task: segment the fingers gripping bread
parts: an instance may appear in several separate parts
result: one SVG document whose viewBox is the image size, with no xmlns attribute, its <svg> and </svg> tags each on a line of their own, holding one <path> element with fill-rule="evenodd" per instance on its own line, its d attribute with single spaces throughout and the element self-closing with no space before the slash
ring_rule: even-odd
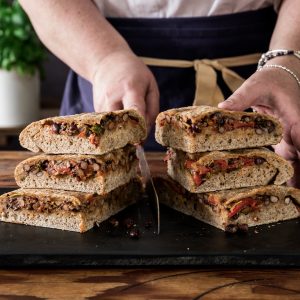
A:
<svg viewBox="0 0 300 300">
<path fill-rule="evenodd" d="M 146 138 L 146 127 L 145 120 L 134 110 L 120 110 L 120 111 L 97 113 L 87 113 L 75 115 L 50 118 L 35 122 L 27 126 L 21 133 L 19 138 L 21 145 L 31 151 L 36 152 L 40 151 L 53 154 L 102 154 L 123 147 L 128 144 L 134 144 L 139 143 Z"/>
<path fill-rule="evenodd" d="M 137 176 L 137 159 L 134 146 L 129 145 L 124 148 L 115 150 L 111 152 L 101 155 L 39 155 L 23 161 L 15 168 L 15 178 L 18 185 L 23 188 L 48 188 L 77 191 L 101 194 L 107 193 L 121 185 L 129 182 L 132 178 Z"/>
<path fill-rule="evenodd" d="M 207 106 L 192 106 L 181 108 L 171 109 L 159 114 L 156 120 L 156 130 L 155 134 L 157 142 L 165 146 L 171 147 L 192 153 L 219 150 L 223 150 L 256 147 L 275 144 L 279 143 L 282 137 L 282 127 L 278 120 L 268 115 L 255 113 L 237 112 L 229 111 Z"/>
<path fill-rule="evenodd" d="M 159 178 L 155 180 L 159 191 L 161 202 L 172 208 L 218 228 L 224 230 L 231 230 L 237 226 L 244 225 L 247 227 L 259 225 L 296 218 L 299 217 L 300 190 L 294 188 L 283 186 L 276 186 L 272 185 L 253 188 L 246 188 L 215 192 L 193 194 L 187 191 L 177 183 L 170 179 L 165 179 Z"/>
<path fill-rule="evenodd" d="M 167 157 L 168 167 L 168 175 L 178 182 L 190 192 L 197 193 L 252 186 L 271 184 L 280 185 L 288 181 L 293 175 L 293 169 L 291 164 L 273 152 L 265 148 L 248 149 L 227 151 L 217 151 L 202 153 L 190 154 L 179 150 L 169 149 Z"/>
<path fill-rule="evenodd" d="M 135 202 L 141 194 L 141 182 L 137 178 L 132 180 L 127 184 L 121 186 L 106 195 L 99 195 L 88 193 L 43 189 L 21 189 L 1 195 L 0 198 L 0 221 L 38 226 L 78 232 L 84 232 L 92 228 L 95 224 L 103 221 Z"/>
</svg>

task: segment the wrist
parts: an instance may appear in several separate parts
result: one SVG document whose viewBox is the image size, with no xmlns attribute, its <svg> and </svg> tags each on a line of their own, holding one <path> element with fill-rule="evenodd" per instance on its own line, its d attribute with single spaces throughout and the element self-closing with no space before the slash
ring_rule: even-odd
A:
<svg viewBox="0 0 300 300">
<path fill-rule="evenodd" d="M 281 65 L 290 69 L 298 76 L 300 76 L 300 59 L 294 56 L 283 56 L 279 57 L 276 57 L 266 62 L 266 65 L 272 65 L 274 64 Z"/>
<path fill-rule="evenodd" d="M 129 56 L 135 56 L 134 54 L 129 47 L 129 46 L 125 45 L 121 45 L 116 47 L 111 47 L 110 51 L 106 51 L 106 52 L 103 56 L 103 52 L 101 56 L 99 55 L 98 59 L 93 65 L 93 67 L 91 73 L 91 82 L 93 83 L 99 74 L 106 70 L 107 71 L 105 66 L 115 60 L 115 64 L 118 65 L 119 61 Z"/>
<path fill-rule="evenodd" d="M 123 68 L 127 63 L 132 62 L 138 63 L 143 65 L 143 62 L 133 53 L 129 47 L 119 47 L 121 48 L 116 48 L 106 55 L 101 57 L 94 66 L 94 69 L 91 80 L 92 83 L 96 82 L 104 76 L 114 68 L 117 70 Z"/>
<path fill-rule="evenodd" d="M 299 59 L 295 57 L 297 61 L 297 63 L 295 63 L 294 59 L 291 57 L 276 57 L 270 61 L 268 61 L 261 67 L 256 71 L 266 71 L 272 69 L 276 69 L 281 71 L 282 72 L 283 71 L 291 77 L 293 77 L 295 81 L 296 81 L 299 88 L 300 88 L 300 61 Z"/>
</svg>

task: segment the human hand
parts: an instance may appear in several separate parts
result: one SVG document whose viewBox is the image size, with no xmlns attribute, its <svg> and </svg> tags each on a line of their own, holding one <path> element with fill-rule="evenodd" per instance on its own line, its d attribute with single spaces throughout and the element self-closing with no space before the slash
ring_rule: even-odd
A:
<svg viewBox="0 0 300 300">
<path fill-rule="evenodd" d="M 149 131 L 150 127 L 154 124 L 155 119 L 159 111 L 159 91 L 154 77 L 151 72 L 144 63 L 129 50 L 124 50 L 113 52 L 105 57 L 99 64 L 93 77 L 93 94 L 94 108 L 96 112 L 109 111 L 121 109 L 135 109 L 138 111 L 145 117 Z"/>
<path fill-rule="evenodd" d="M 224 102 L 219 104 L 219 108 L 242 111 L 250 107 L 261 113 L 265 113 L 276 117 L 282 124 L 284 128 L 284 133 L 282 141 L 278 145 L 274 146 L 275 152 L 291 162 L 295 170 L 295 176 L 289 183 L 294 186 L 300 187 L 300 88 L 295 79 L 289 74 L 283 70 L 271 68 L 263 68 L 262 70 L 253 74 L 250 78 L 245 81 L 243 85 Z M 293 57 L 279 57 L 272 60 L 268 63 L 284 65 L 291 70 L 300 78 L 300 61 Z"/>
</svg>

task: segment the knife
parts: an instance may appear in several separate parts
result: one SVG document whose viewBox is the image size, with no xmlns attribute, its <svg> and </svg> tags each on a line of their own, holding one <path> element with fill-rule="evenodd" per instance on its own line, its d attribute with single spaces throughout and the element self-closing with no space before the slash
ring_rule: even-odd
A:
<svg viewBox="0 0 300 300">
<path fill-rule="evenodd" d="M 146 186 L 146 193 L 148 190 L 148 199 L 150 202 L 150 209 L 154 210 L 154 219 L 156 227 L 156 233 L 159 234 L 160 232 L 160 213 L 159 200 L 157 192 L 153 181 L 148 163 L 146 159 L 144 150 L 142 146 L 138 145 L 136 150 L 137 156 L 139 160 L 139 165 L 142 177 Z"/>
</svg>

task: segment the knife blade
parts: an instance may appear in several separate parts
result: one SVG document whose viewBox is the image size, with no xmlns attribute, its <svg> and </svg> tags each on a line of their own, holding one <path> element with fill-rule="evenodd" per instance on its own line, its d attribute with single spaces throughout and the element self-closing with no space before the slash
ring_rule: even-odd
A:
<svg viewBox="0 0 300 300">
<path fill-rule="evenodd" d="M 160 232 L 160 213 L 159 200 L 157 192 L 153 181 L 148 163 L 146 159 L 145 153 L 143 147 L 140 145 L 138 145 L 136 150 L 137 156 L 139 160 L 139 165 L 142 177 L 146 186 L 146 191 L 148 191 L 149 201 L 151 201 L 151 207 L 153 211 L 154 209 L 154 219 L 156 227 L 156 233 L 159 234 Z"/>
</svg>

